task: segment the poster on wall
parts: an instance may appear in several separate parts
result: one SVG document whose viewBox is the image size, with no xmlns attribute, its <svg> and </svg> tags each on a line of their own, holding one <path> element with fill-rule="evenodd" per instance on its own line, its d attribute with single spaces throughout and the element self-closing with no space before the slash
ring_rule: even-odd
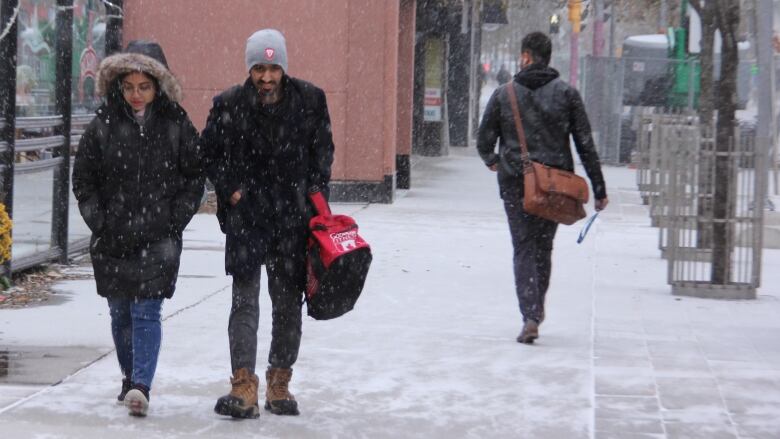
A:
<svg viewBox="0 0 780 439">
<path fill-rule="evenodd" d="M 423 120 L 427 122 L 442 122 L 442 117 L 443 94 L 442 91 L 444 64 L 444 48 L 442 39 L 438 38 L 431 38 L 426 42 L 425 55 L 425 86 Z"/>
<path fill-rule="evenodd" d="M 431 121 L 440 122 L 442 119 L 441 105 L 442 106 L 441 88 L 426 88 L 424 98 L 424 121 Z"/>
</svg>

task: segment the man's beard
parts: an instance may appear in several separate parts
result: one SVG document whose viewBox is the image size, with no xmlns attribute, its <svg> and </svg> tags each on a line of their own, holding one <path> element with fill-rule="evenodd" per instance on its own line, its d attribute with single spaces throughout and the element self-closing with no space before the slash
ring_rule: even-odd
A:
<svg viewBox="0 0 780 439">
<path fill-rule="evenodd" d="M 265 83 L 259 82 L 257 87 L 260 98 L 262 104 L 273 104 L 279 101 L 281 96 L 281 87 L 276 83 Z M 275 86 L 269 90 L 265 90 L 263 87 L 264 84 L 272 84 Z"/>
</svg>

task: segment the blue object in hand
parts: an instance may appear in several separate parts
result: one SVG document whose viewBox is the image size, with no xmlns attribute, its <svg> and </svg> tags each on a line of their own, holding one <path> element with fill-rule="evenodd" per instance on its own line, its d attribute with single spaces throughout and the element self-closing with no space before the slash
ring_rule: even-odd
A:
<svg viewBox="0 0 780 439">
<path fill-rule="evenodd" d="M 585 238 L 592 225 L 599 214 L 598 210 L 594 215 L 590 217 L 581 230 L 578 237 L 577 242 L 579 244 L 584 241 Z"/>
</svg>

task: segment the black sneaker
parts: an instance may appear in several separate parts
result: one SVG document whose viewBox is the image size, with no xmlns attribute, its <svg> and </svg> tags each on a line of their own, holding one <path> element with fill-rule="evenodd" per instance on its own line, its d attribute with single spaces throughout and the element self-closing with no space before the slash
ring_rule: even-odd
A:
<svg viewBox="0 0 780 439">
<path fill-rule="evenodd" d="M 149 390 L 146 386 L 139 384 L 133 384 L 131 389 L 126 393 L 124 401 L 125 405 L 128 409 L 131 416 L 136 416 L 143 417 L 147 414 L 149 402 Z"/>
<path fill-rule="evenodd" d="M 126 378 L 122 380 L 122 384 L 121 391 L 117 397 L 117 403 L 121 405 L 124 401 L 125 397 L 128 392 L 132 387 L 132 384 L 130 380 L 131 379 L 126 379 Z"/>
</svg>

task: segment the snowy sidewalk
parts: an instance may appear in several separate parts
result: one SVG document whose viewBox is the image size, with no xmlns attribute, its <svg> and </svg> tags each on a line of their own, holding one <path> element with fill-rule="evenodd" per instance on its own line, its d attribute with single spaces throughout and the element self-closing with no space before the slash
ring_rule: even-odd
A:
<svg viewBox="0 0 780 439">
<path fill-rule="evenodd" d="M 157 438 L 513 438 L 576 439 L 704 438 L 777 439 L 780 435 L 780 277 L 780 251 L 765 250 L 763 284 L 757 301 L 732 302 L 673 297 L 666 282 L 666 264 L 657 248 L 658 234 L 637 194 L 633 169 L 605 168 L 611 203 L 582 245 L 575 244 L 579 227 L 560 227 L 557 237 L 547 315 L 538 344 L 527 346 L 514 342 L 522 324 L 513 289 L 510 239 L 495 181 L 471 149 L 454 149 L 449 157 L 420 159 L 413 171 L 413 189 L 400 195 L 393 205 L 335 205 L 335 212 L 353 214 L 374 251 L 374 260 L 364 293 L 354 311 L 335 321 L 304 320 L 302 347 L 291 386 L 303 413 L 298 417 L 276 417 L 263 412 L 259 420 L 232 421 L 212 412 L 216 398 L 228 391 L 229 364 L 226 327 L 230 301 L 230 280 L 223 272 L 223 238 L 213 216 L 198 215 L 188 227 L 180 279 L 174 300 L 166 302 L 163 344 L 148 418 L 134 419 L 113 402 L 121 380 L 111 346 L 106 303 L 95 295 L 93 281 L 69 281 L 59 285 L 69 299 L 61 304 L 18 310 L 0 310 L 0 350 L 27 347 L 70 347 L 88 355 L 88 366 L 63 359 L 59 385 L 47 386 L 31 378 L 29 385 L 0 384 L 0 430 L 3 438 Z M 270 330 L 270 303 L 263 285 L 258 365 L 265 364 Z"/>
</svg>

